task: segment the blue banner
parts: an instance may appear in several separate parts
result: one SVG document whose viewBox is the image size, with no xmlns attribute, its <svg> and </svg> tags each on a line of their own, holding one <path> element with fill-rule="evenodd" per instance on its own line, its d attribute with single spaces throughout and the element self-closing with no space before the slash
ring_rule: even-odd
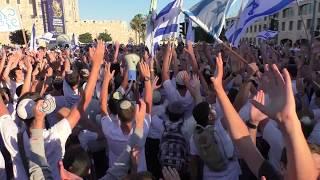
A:
<svg viewBox="0 0 320 180">
<path fill-rule="evenodd" d="M 55 36 L 66 33 L 65 32 L 64 14 L 63 7 L 63 0 L 47 0 L 46 3 L 46 12 L 47 18 L 46 16 L 47 22 L 47 31 L 53 33 Z"/>
</svg>

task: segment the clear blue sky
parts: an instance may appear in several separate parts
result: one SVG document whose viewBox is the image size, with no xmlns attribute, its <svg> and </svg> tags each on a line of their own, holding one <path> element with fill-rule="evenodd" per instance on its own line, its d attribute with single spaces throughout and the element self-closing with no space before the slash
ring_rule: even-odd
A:
<svg viewBox="0 0 320 180">
<path fill-rule="evenodd" d="M 150 4 L 150 0 L 79 0 L 80 12 L 80 18 L 84 20 L 86 19 L 99 20 L 124 20 L 128 22 L 132 19 L 134 15 L 140 13 L 147 15 Z M 184 0 L 184 4 L 183 7 L 187 9 L 201 0 Z M 158 0 L 158 12 L 162 8 L 167 4 L 173 0 Z M 239 9 L 239 5 L 235 5 L 238 6 L 233 8 L 233 14 L 236 14 L 236 9 Z"/>
</svg>

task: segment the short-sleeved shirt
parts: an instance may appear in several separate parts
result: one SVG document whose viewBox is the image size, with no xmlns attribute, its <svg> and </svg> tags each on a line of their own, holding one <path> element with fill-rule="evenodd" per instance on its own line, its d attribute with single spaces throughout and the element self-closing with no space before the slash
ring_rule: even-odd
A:
<svg viewBox="0 0 320 180">
<path fill-rule="evenodd" d="M 280 170 L 280 163 L 283 147 L 284 149 L 284 143 L 283 136 L 280 130 L 279 130 L 275 121 L 271 120 L 266 125 L 263 131 L 263 139 L 265 139 L 268 143 L 270 145 L 270 149 L 268 154 L 269 160 L 270 163 L 278 170 Z"/>
<path fill-rule="evenodd" d="M 108 142 L 109 152 L 109 167 L 112 167 L 115 162 L 122 152 L 124 151 L 127 144 L 130 136 L 133 132 L 132 128 L 131 131 L 128 135 L 124 134 L 120 126 L 120 121 L 114 116 L 113 120 L 108 114 L 101 119 L 102 130 Z M 138 165 L 138 170 L 139 172 L 146 171 L 147 169 L 145 157 L 145 151 L 143 146 L 140 153 L 140 157 Z M 146 138 L 149 132 L 150 127 L 151 123 L 151 117 L 148 113 L 145 118 L 144 121 L 144 125 L 143 138 Z"/>
<path fill-rule="evenodd" d="M 163 86 L 165 90 L 166 96 L 166 97 L 169 102 L 170 103 L 174 102 L 179 101 L 182 103 L 185 110 L 192 112 L 194 106 L 194 102 L 192 97 L 189 91 L 186 92 L 185 96 L 181 96 L 177 89 L 176 89 L 175 85 L 175 81 L 173 80 L 167 80 L 163 82 Z"/>
<path fill-rule="evenodd" d="M 48 130 L 44 130 L 43 134 L 44 140 L 45 150 L 47 161 L 50 167 L 54 179 L 60 179 L 60 176 L 58 167 L 58 163 L 63 157 L 65 150 L 65 144 L 67 139 L 71 133 L 72 129 L 67 119 L 63 119 L 55 125 Z M 10 154 L 13 162 L 13 170 L 15 179 L 28 179 L 25 173 L 21 157 L 19 151 L 18 144 L 17 135 L 19 131 L 18 127 L 9 115 L 5 115 L 0 118 L 0 131 L 2 135 L 4 143 Z M 26 153 L 26 156 L 29 157 L 30 152 L 30 148 L 29 139 L 27 134 L 25 130 L 23 136 Z"/>
</svg>

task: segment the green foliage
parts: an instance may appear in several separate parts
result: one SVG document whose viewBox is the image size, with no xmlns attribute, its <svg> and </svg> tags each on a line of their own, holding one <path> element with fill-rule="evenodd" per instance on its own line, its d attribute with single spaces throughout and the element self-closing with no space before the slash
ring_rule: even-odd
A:
<svg viewBox="0 0 320 180">
<path fill-rule="evenodd" d="M 23 35 L 22 30 L 16 30 L 18 31 L 10 32 L 9 38 L 11 43 L 13 44 L 24 45 L 25 43 L 23 37 Z M 30 34 L 25 31 L 26 37 L 27 42 L 29 42 L 30 38 Z"/>
<path fill-rule="evenodd" d="M 92 34 L 88 32 L 80 35 L 79 36 L 79 41 L 82 43 L 91 43 L 93 41 Z"/>
<path fill-rule="evenodd" d="M 136 35 L 138 35 L 138 39 L 136 36 L 136 41 L 140 43 L 141 38 L 144 42 L 145 38 L 146 26 L 147 17 L 146 16 L 141 14 L 138 14 L 134 16 L 130 23 L 130 27 L 136 32 Z"/>
<path fill-rule="evenodd" d="M 105 32 L 101 33 L 100 33 L 98 37 L 97 38 L 97 39 L 102 40 L 105 42 L 109 42 L 112 41 L 111 35 Z"/>
</svg>

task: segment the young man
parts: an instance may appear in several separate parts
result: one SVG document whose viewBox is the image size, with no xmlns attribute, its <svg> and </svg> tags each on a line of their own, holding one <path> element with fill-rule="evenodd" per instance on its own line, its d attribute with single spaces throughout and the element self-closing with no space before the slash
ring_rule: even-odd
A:
<svg viewBox="0 0 320 180">
<path fill-rule="evenodd" d="M 132 130 L 135 126 L 134 113 L 134 106 L 131 102 L 127 100 L 123 100 L 119 102 L 118 111 L 118 121 L 113 120 L 109 115 L 107 106 L 108 88 L 110 82 L 113 78 L 115 72 L 110 72 L 110 64 L 107 64 L 105 68 L 105 73 L 104 80 L 101 93 L 101 106 L 102 112 L 105 116 L 101 120 L 102 128 L 109 145 L 109 167 L 112 167 L 114 163 L 124 149 L 127 143 L 129 138 L 132 134 Z M 152 88 L 150 76 L 150 70 L 148 65 L 144 63 L 139 63 L 140 70 L 140 74 L 144 80 L 145 88 L 145 94 L 144 98 L 147 105 L 146 116 L 144 122 L 144 138 L 146 138 L 149 131 L 149 128 L 151 123 L 151 119 L 150 115 L 152 106 Z M 147 171 L 144 152 L 144 148 L 142 148 L 140 152 L 141 153 L 141 157 L 138 164 L 138 171 Z"/>
</svg>

